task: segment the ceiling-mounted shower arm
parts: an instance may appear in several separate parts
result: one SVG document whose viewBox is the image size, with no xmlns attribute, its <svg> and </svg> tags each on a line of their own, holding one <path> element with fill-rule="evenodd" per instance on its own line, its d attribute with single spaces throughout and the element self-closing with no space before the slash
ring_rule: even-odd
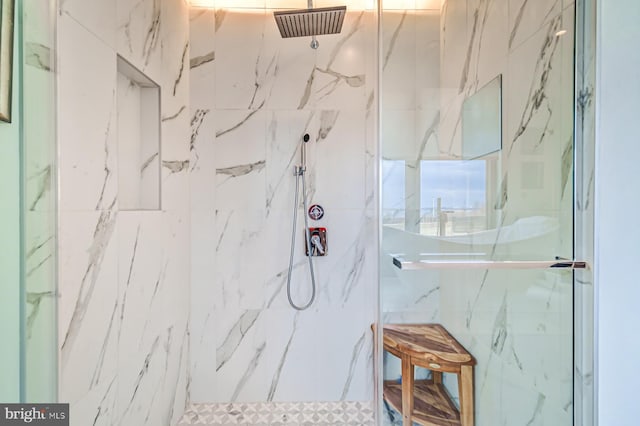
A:
<svg viewBox="0 0 640 426">
<path fill-rule="evenodd" d="M 312 36 L 312 40 L 310 44 L 310 47 L 315 50 L 318 49 L 319 45 L 319 43 L 315 34 L 313 35 Z M 309 10 L 313 9 L 313 0 L 308 0 L 308 8 Z"/>
</svg>

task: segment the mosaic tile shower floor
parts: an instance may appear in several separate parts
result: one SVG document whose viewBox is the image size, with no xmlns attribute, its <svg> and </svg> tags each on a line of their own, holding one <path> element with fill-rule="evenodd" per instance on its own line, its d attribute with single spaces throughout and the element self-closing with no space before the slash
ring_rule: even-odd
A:
<svg viewBox="0 0 640 426">
<path fill-rule="evenodd" d="M 375 420 L 373 404 L 369 402 L 322 402 L 300 403 L 277 403 L 228 403 L 206 404 L 192 404 L 185 413 L 178 426 L 197 425 L 225 426 L 229 425 L 260 426 L 375 426 Z"/>
</svg>

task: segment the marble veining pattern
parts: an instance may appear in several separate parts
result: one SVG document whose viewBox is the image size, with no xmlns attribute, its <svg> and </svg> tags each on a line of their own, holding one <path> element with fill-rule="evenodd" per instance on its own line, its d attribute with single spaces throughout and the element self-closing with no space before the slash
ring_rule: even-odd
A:
<svg viewBox="0 0 640 426">
<path fill-rule="evenodd" d="M 307 80 L 306 87 L 298 105 L 298 109 L 304 109 L 312 100 L 316 104 L 324 104 L 323 100 L 329 97 L 337 91 L 343 84 L 352 89 L 364 88 L 366 77 L 364 74 L 360 74 L 341 72 L 337 70 L 342 64 L 339 58 L 343 55 L 343 51 L 350 45 L 350 42 L 357 42 L 363 34 L 363 19 L 365 12 L 360 12 L 353 18 L 353 22 L 350 27 L 343 28 L 343 34 L 340 39 L 333 47 L 330 53 L 325 66 L 317 64 L 312 70 Z M 352 93 L 357 94 L 355 98 L 364 101 L 364 93 L 359 90 Z M 363 103 L 360 108 L 364 107 Z M 349 24 L 348 21 L 345 26 Z"/>
<path fill-rule="evenodd" d="M 35 193 L 31 193 L 31 190 L 29 194 L 33 199 L 29 201 L 28 210 L 32 211 L 36 210 L 39 204 L 44 200 L 46 195 L 51 191 L 52 179 L 52 168 L 49 163 L 40 170 L 36 170 L 28 179 L 29 186 L 35 186 Z"/>
<path fill-rule="evenodd" d="M 549 126 L 549 122 L 553 114 L 552 105 L 547 95 L 551 65 L 553 62 L 555 53 L 558 47 L 560 38 L 555 34 L 561 29 L 562 17 L 558 16 L 548 26 L 546 35 L 539 54 L 531 86 L 529 90 L 529 96 L 510 146 L 510 153 L 519 139 L 526 131 L 534 116 L 544 107 L 547 112 L 547 118 L 537 144 L 541 144 L 547 133 Z"/>
<path fill-rule="evenodd" d="M 115 105 L 116 93 L 114 90 L 112 99 L 113 99 L 111 107 L 112 114 L 109 115 L 108 121 L 104 132 L 105 136 L 104 151 L 104 177 L 99 197 L 96 206 L 96 210 L 103 208 L 105 208 L 105 202 L 111 207 L 115 206 L 116 198 L 111 204 L 109 200 L 105 200 L 105 196 L 108 186 L 113 185 L 114 172 L 112 164 L 114 155 L 113 148 L 109 142 L 109 139 L 112 132 L 112 126 L 114 118 L 113 113 L 115 110 Z"/>
<path fill-rule="evenodd" d="M 105 254 L 105 249 L 109 244 L 114 232 L 116 221 L 116 214 L 110 211 L 101 213 L 94 231 L 94 238 L 91 246 L 88 251 L 90 254 L 84 275 L 81 282 L 78 299 L 75 304 L 68 328 L 61 345 L 61 361 L 63 365 L 67 365 L 70 353 L 73 349 L 81 326 L 94 293 Z"/>
<path fill-rule="evenodd" d="M 192 160 L 191 162 L 192 166 L 192 169 L 196 167 L 199 158 L 196 147 L 196 142 L 198 138 L 198 134 L 203 123 L 206 117 L 210 110 L 196 110 L 191 120 L 191 129 L 190 148 Z"/>
<path fill-rule="evenodd" d="M 259 311 L 248 311 L 242 315 L 226 336 L 221 346 L 217 348 L 216 358 L 217 360 L 216 371 L 220 370 L 233 354 L 240 344 L 247 332 L 255 323 L 259 315 Z"/>
<path fill-rule="evenodd" d="M 374 46 L 367 26 L 368 12 L 348 12 L 341 35 L 320 38 L 321 47 L 315 52 L 304 39 L 281 39 L 269 10 L 238 11 L 233 9 L 202 10 L 191 10 L 191 131 L 190 185 L 199 195 L 192 203 L 194 245 L 192 275 L 192 353 L 191 402 L 306 401 L 373 400 L 373 338 L 369 325 L 374 321 L 375 255 L 372 242 L 375 234 L 372 206 L 367 204 L 365 176 L 371 121 L 367 121 L 366 87 L 369 76 L 363 51 Z M 295 182 L 293 167 L 300 162 L 300 145 L 303 134 L 308 133 L 306 186 L 308 203 L 321 203 L 330 214 L 316 225 L 331 228 L 331 256 L 316 262 L 318 294 L 313 308 L 298 314 L 287 302 L 286 288 Z M 292 268 L 292 298 L 300 301 L 309 296 L 308 263 L 298 241 Z M 305 376 L 317 386 L 300 386 L 300 377 Z M 338 339 L 332 337 L 332 330 L 343 329 Z M 333 375 L 320 374 L 329 367 L 337 372 Z"/>
<path fill-rule="evenodd" d="M 101 0 L 90 3 L 68 0 L 61 4 L 59 62 L 65 71 L 60 73 L 60 178 L 60 313 L 60 399 L 71 404 L 71 425 L 174 425 L 184 412 L 189 393 L 189 316 L 190 234 L 189 195 L 190 141 L 189 87 L 190 77 L 189 10 L 186 1 L 168 2 L 157 0 Z M 117 96 L 117 54 L 122 56 L 161 87 L 160 149 L 145 153 L 138 165 L 138 175 L 141 180 L 153 169 L 161 171 L 161 210 L 121 210 L 118 201 Z M 48 308 L 46 291 L 35 289 L 30 297 L 32 313 Z M 34 248 L 33 265 L 46 259 L 47 236 L 42 235 L 42 248 Z M 44 168 L 32 181 L 44 187 L 50 173 Z M 45 51 L 34 44 L 32 62 L 38 66 Z M 32 199 L 36 211 L 49 194 L 44 190 Z"/>
<path fill-rule="evenodd" d="M 25 60 L 26 64 L 45 71 L 52 71 L 52 53 L 50 47 L 44 45 L 39 43 L 29 42 L 25 46 Z"/>
<path fill-rule="evenodd" d="M 190 68 L 193 69 L 203 65 L 211 62 L 215 60 L 215 52 L 213 51 L 209 53 L 201 56 L 195 57 L 190 60 Z"/>
<path fill-rule="evenodd" d="M 289 353 L 294 336 L 298 328 L 299 314 L 300 313 L 296 313 L 293 325 L 293 329 L 284 349 L 283 353 L 277 368 L 273 376 L 269 391 L 267 398 L 269 402 L 273 401 L 275 393 L 277 389 L 281 374 Z"/>
</svg>

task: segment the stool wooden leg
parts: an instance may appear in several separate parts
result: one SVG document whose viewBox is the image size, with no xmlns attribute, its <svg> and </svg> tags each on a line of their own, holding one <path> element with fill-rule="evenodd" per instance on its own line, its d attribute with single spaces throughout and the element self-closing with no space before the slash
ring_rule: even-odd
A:
<svg viewBox="0 0 640 426">
<path fill-rule="evenodd" d="M 474 426 L 474 396 L 473 373 L 473 366 L 463 365 L 465 366 L 461 366 L 461 372 L 458 377 L 461 422 L 462 426 Z"/>
<path fill-rule="evenodd" d="M 403 426 L 412 426 L 412 417 L 414 398 L 413 392 L 414 386 L 414 368 L 411 362 L 410 356 L 403 354 L 402 359 L 402 404 Z"/>
</svg>

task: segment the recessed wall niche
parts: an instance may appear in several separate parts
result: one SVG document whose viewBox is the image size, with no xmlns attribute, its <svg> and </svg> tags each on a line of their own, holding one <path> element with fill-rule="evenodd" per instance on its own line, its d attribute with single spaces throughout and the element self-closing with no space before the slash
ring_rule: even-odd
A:
<svg viewBox="0 0 640 426">
<path fill-rule="evenodd" d="M 124 59 L 118 55 L 117 67 L 118 71 L 117 79 L 118 173 L 118 199 L 120 210 L 159 210 L 161 206 L 161 193 L 160 110 L 160 86 Z"/>
</svg>

